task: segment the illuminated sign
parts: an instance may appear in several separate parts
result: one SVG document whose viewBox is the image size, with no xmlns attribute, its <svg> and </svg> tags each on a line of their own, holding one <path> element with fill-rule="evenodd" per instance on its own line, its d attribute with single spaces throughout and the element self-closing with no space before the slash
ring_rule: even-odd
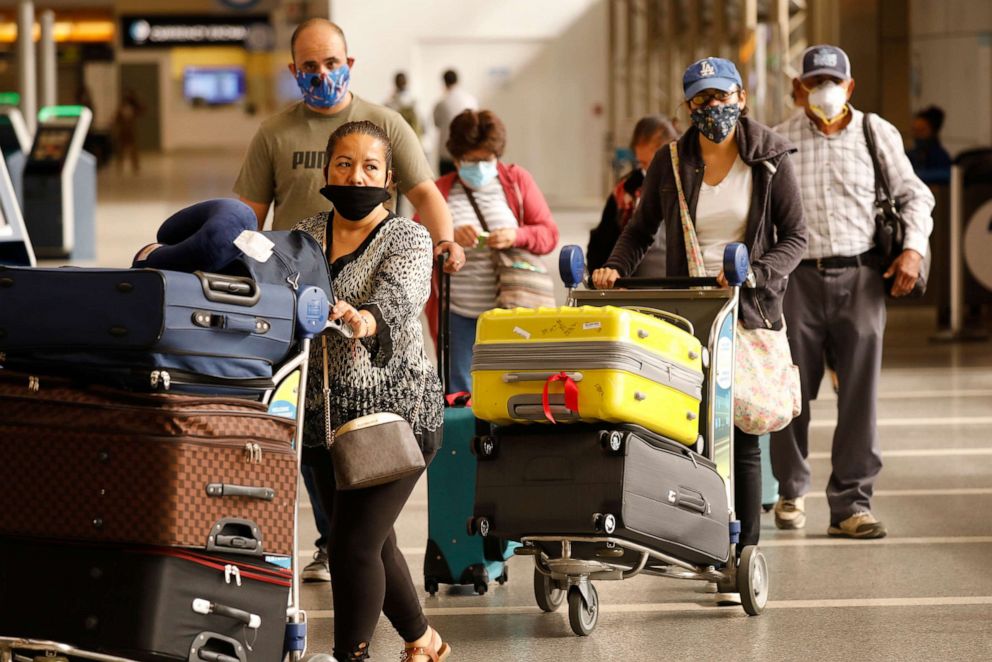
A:
<svg viewBox="0 0 992 662">
<path fill-rule="evenodd" d="M 158 48 L 178 46 L 206 46 L 229 45 L 256 47 L 260 43 L 270 43 L 272 30 L 265 15 L 241 16 L 185 16 L 161 15 L 157 16 L 122 16 L 120 25 L 123 45 L 129 48 Z"/>
</svg>

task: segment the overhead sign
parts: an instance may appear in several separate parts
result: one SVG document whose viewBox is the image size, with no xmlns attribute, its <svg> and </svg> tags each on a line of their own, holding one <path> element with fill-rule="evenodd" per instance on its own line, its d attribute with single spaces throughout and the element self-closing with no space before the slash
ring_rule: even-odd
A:
<svg viewBox="0 0 992 662">
<path fill-rule="evenodd" d="M 202 46 L 235 45 L 258 49 L 260 45 L 270 43 L 272 31 L 267 15 L 218 16 L 214 15 L 191 16 L 173 15 L 153 16 L 124 16 L 120 17 L 123 46 L 130 48 L 158 48 L 178 46 Z"/>
<path fill-rule="evenodd" d="M 228 8 L 238 10 L 246 10 L 254 7 L 260 3 L 260 0 L 219 0 L 220 4 Z"/>
</svg>

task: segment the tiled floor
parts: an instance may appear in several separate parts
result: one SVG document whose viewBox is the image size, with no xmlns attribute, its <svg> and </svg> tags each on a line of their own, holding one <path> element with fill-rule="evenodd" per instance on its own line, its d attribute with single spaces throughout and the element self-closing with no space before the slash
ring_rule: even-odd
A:
<svg viewBox="0 0 992 662">
<path fill-rule="evenodd" d="M 891 311 L 879 407 L 879 426 L 886 463 L 877 486 L 876 511 L 887 523 L 891 535 L 882 541 L 848 542 L 826 538 L 827 516 L 824 494 L 836 401 L 826 386 L 813 406 L 812 461 L 816 485 L 808 500 L 809 528 L 795 532 L 777 531 L 769 514 L 764 522 L 762 544 L 770 566 L 771 590 L 769 609 L 760 617 L 748 618 L 740 608 L 716 607 L 698 584 L 641 576 L 625 582 L 600 582 L 602 617 L 594 635 L 582 639 L 571 634 L 565 613 L 542 614 L 533 602 L 529 559 L 511 559 L 509 583 L 479 598 L 466 588 L 447 589 L 423 601 L 429 618 L 454 648 L 453 661 L 501 660 L 992 660 L 992 379 L 992 348 L 989 344 L 933 345 L 926 340 L 934 325 L 930 310 Z M 189 153 L 147 159 L 139 178 L 108 171 L 101 178 L 98 220 L 99 264 L 125 266 L 136 249 L 153 239 L 155 227 L 171 212 L 189 202 L 229 194 L 241 155 Z M 396 527 L 415 579 L 420 582 L 427 527 L 426 487 L 419 485 Z M 328 584 L 305 585 L 302 599 L 310 614 L 310 651 L 329 651 L 333 624 Z M 582 243 L 599 210 L 570 210 L 557 213 L 564 240 Z M 402 643 L 383 618 L 372 643 L 373 659 L 394 659 Z M 306 508 L 301 516 L 303 547 L 312 547 L 314 528 Z"/>
</svg>

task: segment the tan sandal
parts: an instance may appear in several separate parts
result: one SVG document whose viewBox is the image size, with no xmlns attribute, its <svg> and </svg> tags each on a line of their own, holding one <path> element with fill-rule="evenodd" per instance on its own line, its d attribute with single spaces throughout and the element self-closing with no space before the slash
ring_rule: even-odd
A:
<svg viewBox="0 0 992 662">
<path fill-rule="evenodd" d="M 400 656 L 400 662 L 411 662 L 415 656 L 426 656 L 432 662 L 442 662 L 448 658 L 452 649 L 446 642 L 442 643 L 439 634 L 432 628 L 431 643 L 429 647 L 417 646 L 406 646 Z M 441 643 L 440 648 L 438 648 L 438 643 Z"/>
</svg>

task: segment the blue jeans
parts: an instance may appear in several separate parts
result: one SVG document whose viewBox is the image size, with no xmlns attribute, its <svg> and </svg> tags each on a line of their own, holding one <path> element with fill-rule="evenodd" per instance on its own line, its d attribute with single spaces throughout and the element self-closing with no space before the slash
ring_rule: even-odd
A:
<svg viewBox="0 0 992 662">
<path fill-rule="evenodd" d="M 450 311 L 449 318 L 449 340 L 450 382 L 446 389 L 449 394 L 465 391 L 471 391 L 471 368 L 477 323 L 477 318 L 469 318 Z"/>
<path fill-rule="evenodd" d="M 328 517 L 324 510 L 322 500 L 316 497 L 316 483 L 315 472 L 321 469 L 320 467 L 314 467 L 307 463 L 301 463 L 301 472 L 308 495 L 319 536 L 315 542 L 315 546 L 326 551 L 330 533 L 330 526 Z"/>
</svg>

